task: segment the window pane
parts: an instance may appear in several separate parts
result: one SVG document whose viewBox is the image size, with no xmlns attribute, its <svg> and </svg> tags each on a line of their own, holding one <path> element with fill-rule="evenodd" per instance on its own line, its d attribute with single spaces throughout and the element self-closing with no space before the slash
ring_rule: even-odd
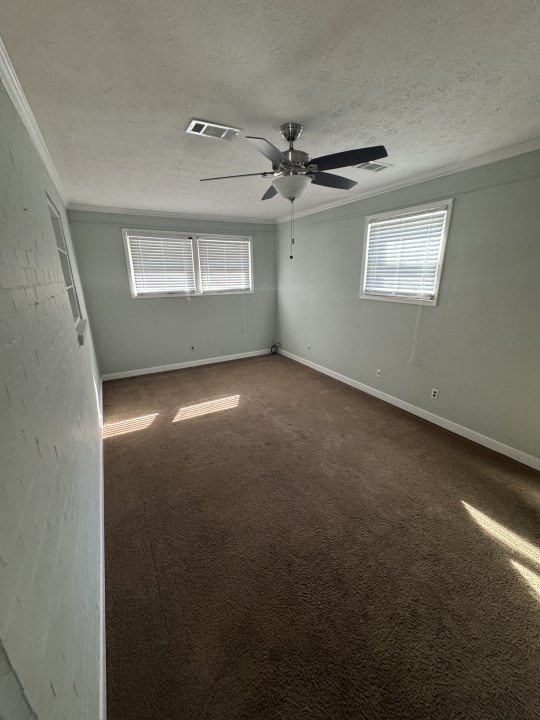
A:
<svg viewBox="0 0 540 720">
<path fill-rule="evenodd" d="M 61 267 L 73 317 L 76 321 L 80 318 L 80 308 L 76 290 L 74 284 L 70 262 L 61 220 L 58 213 L 49 200 L 49 210 L 53 229 L 56 241 Z"/>
<path fill-rule="evenodd" d="M 65 283 L 66 287 L 72 286 L 73 282 L 71 270 L 69 263 L 68 257 L 66 252 L 59 250 L 59 255 L 62 269 Z"/>
<path fill-rule="evenodd" d="M 238 291 L 251 291 L 252 287 L 251 266 L 251 244 L 249 239 L 198 238 L 198 246 L 202 292 L 212 293 Z"/>
<path fill-rule="evenodd" d="M 77 295 L 74 287 L 72 286 L 67 290 L 72 312 L 74 320 L 78 320 L 80 316 L 80 312 Z"/>
<path fill-rule="evenodd" d="M 64 236 L 60 220 L 58 216 L 54 215 L 52 209 L 50 209 L 51 220 L 56 240 L 57 246 L 60 249 L 67 252 Z"/>
<path fill-rule="evenodd" d="M 366 262 L 363 291 L 365 295 L 401 297 L 434 300 L 440 268 L 441 251 L 448 209 L 444 207 L 431 209 L 423 212 L 403 214 L 369 221 L 366 255 Z"/>
<path fill-rule="evenodd" d="M 135 290 L 135 294 L 184 293 L 195 292 L 195 277 L 192 246 L 192 240 L 188 238 L 159 237 L 136 235 L 127 235 L 129 246 Z"/>
</svg>

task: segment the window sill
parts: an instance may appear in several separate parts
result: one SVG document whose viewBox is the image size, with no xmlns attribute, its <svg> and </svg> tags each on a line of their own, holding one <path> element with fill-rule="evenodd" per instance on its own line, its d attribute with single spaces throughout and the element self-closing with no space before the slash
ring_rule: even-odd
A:
<svg viewBox="0 0 540 720">
<path fill-rule="evenodd" d="M 76 325 L 76 330 L 78 338 L 79 343 L 81 346 L 84 345 L 85 337 L 87 332 L 87 328 L 88 324 L 86 319 L 80 318 Z"/>
<path fill-rule="evenodd" d="M 435 306 L 437 305 L 437 298 L 431 300 L 409 297 L 400 296 L 361 294 L 359 299 L 374 300 L 388 302 L 393 302 L 418 305 Z"/>
<path fill-rule="evenodd" d="M 230 295 L 241 295 L 254 294 L 254 290 L 240 290 L 236 291 L 209 292 L 199 293 L 195 292 L 187 293 L 154 293 L 131 295 L 132 299 L 145 299 L 168 298 L 182 298 L 187 299 L 195 297 L 217 296 Z"/>
</svg>

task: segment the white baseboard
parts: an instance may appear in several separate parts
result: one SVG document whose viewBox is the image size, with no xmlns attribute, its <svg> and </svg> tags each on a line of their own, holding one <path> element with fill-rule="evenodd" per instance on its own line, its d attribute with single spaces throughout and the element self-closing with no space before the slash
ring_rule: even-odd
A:
<svg viewBox="0 0 540 720">
<path fill-rule="evenodd" d="M 139 369 L 101 375 L 103 381 L 132 377 L 141 375 L 157 373 L 186 368 L 241 359 L 245 358 L 270 354 L 270 349 L 259 350 L 231 355 L 202 359 L 167 365 Z"/>
<path fill-rule="evenodd" d="M 295 361 L 373 396 L 439 426 L 520 462 L 535 469 L 540 471 L 540 458 L 530 455 L 459 424 L 430 412 L 341 374 L 279 348 L 279 353 Z"/>
</svg>

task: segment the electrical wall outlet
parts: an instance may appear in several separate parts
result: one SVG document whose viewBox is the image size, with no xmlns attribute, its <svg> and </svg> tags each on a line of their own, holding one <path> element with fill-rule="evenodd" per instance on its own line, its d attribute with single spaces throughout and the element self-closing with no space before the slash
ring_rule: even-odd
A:
<svg viewBox="0 0 540 720">
<path fill-rule="evenodd" d="M 433 399 L 437 399 L 439 394 L 439 389 L 435 388 L 432 388 L 431 393 L 431 398 Z"/>
<path fill-rule="evenodd" d="M 307 346 L 307 350 L 310 351 L 311 351 L 311 346 L 309 343 Z"/>
<path fill-rule="evenodd" d="M 382 376 L 382 370 L 378 368 L 377 370 L 376 368 L 376 376 L 377 378 L 381 378 Z"/>
<path fill-rule="evenodd" d="M 194 352 L 195 348 L 194 346 L 191 346 L 191 352 Z"/>
</svg>

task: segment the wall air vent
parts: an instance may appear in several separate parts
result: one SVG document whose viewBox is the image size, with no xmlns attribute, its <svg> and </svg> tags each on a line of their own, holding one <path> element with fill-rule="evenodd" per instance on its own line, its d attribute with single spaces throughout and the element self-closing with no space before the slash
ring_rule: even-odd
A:
<svg viewBox="0 0 540 720">
<path fill-rule="evenodd" d="M 223 140 L 233 140 L 239 135 L 240 129 L 196 119 L 192 119 L 186 131 L 187 133 Z"/>
<path fill-rule="evenodd" d="M 391 167 L 391 165 L 373 161 L 362 163 L 356 166 L 357 169 L 365 170 L 373 172 L 378 172 Z"/>
</svg>

